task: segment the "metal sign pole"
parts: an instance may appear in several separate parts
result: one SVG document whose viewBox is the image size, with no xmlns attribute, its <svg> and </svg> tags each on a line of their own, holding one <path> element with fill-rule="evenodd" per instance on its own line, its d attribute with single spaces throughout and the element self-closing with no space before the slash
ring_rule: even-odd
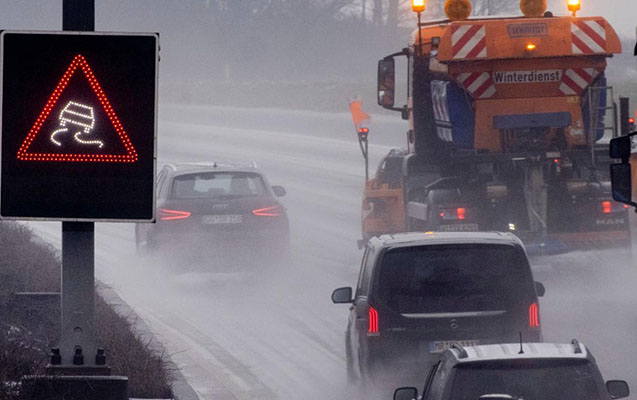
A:
<svg viewBox="0 0 637 400">
<path fill-rule="evenodd" d="M 63 30 L 80 31 L 95 31 L 95 0 L 63 0 Z"/>
<path fill-rule="evenodd" d="M 60 354 L 62 358 L 62 365 L 78 365 L 95 366 L 95 357 L 97 353 L 95 334 L 95 317 L 94 313 L 95 297 L 94 262 L 94 222 L 62 222 L 62 267 L 61 296 L 61 333 Z"/>
<path fill-rule="evenodd" d="M 61 336 L 60 351 L 62 366 L 75 365 L 96 366 L 95 362 L 97 351 L 95 333 L 95 316 L 94 312 L 95 300 L 94 261 L 94 222 L 62 222 L 62 262 L 61 301 Z M 63 30 L 86 31 L 94 31 L 95 25 L 95 0 L 63 0 Z"/>
</svg>

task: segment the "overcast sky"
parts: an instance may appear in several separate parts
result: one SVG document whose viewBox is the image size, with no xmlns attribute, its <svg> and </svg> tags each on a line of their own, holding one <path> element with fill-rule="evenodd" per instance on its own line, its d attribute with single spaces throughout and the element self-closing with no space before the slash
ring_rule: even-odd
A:
<svg viewBox="0 0 637 400">
<path fill-rule="evenodd" d="M 211 48 L 209 34 L 204 25 L 210 24 L 208 17 L 194 11 L 193 5 L 198 3 L 202 0 L 96 0 L 96 29 L 106 31 L 120 31 L 141 32 L 146 31 L 159 32 L 161 37 L 164 74 L 168 72 L 176 75 L 203 74 L 207 65 L 215 54 L 215 49 Z M 62 0 L 0 0 L 0 29 L 17 29 L 56 30 L 61 29 L 62 11 Z M 602 15 L 608 19 L 620 35 L 631 40 L 635 40 L 635 27 L 637 23 L 637 0 L 582 0 L 582 9 L 579 15 Z M 549 0 L 549 8 L 557 14 L 566 14 L 566 0 Z M 632 48 L 623 51 L 631 52 Z M 520 0 L 510 0 L 516 3 Z"/>
<path fill-rule="evenodd" d="M 61 25 L 61 0 L 0 0 L 0 29 L 23 29 L 27 28 L 40 29 L 59 29 Z M 159 11 L 155 8 L 156 0 L 96 0 L 97 16 L 96 16 L 98 28 L 107 30 L 122 27 L 125 23 L 127 30 L 140 30 L 135 27 L 153 25 L 153 21 L 148 18 Z M 579 15 L 601 15 L 606 17 L 622 35 L 634 37 L 637 24 L 637 0 L 582 0 L 582 10 Z M 566 0 L 549 0 L 550 9 L 560 12 L 566 13 Z M 173 3 L 177 9 L 178 7 L 181 15 L 187 13 L 188 4 L 192 4 L 192 0 L 181 0 Z M 188 29 L 183 26 L 165 26 L 164 29 Z M 164 13 L 169 14 L 176 13 L 176 9 L 170 10 L 166 9 Z M 118 16 L 124 17 L 122 22 Z M 133 23 L 133 19 L 137 19 L 137 23 Z M 151 10 L 151 16 L 147 13 Z M 516 2 L 519 0 L 510 0 Z"/>
</svg>

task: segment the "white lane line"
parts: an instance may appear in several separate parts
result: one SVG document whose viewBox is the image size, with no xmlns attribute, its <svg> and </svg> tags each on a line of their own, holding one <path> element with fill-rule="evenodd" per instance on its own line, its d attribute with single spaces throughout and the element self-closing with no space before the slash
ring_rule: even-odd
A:
<svg viewBox="0 0 637 400">
<path fill-rule="evenodd" d="M 193 373 L 201 376 L 201 371 L 197 372 L 193 369 L 204 370 L 221 383 L 238 400 L 247 400 L 257 398 L 266 400 L 279 398 L 272 392 L 244 365 L 219 345 L 213 342 L 209 337 L 205 337 L 205 343 L 201 340 L 203 336 L 197 333 L 195 329 L 184 321 L 177 319 L 174 315 L 163 317 L 171 320 L 170 325 L 156 314 L 144 307 L 136 305 L 135 310 L 153 329 L 160 336 L 170 343 L 163 342 L 169 348 L 179 343 L 188 347 L 181 350 L 179 355 L 187 358 L 196 365 L 180 363 L 186 376 Z M 207 397 L 210 390 L 210 384 L 204 379 L 194 379 L 189 382 L 203 399 L 212 399 L 216 400 L 220 397 Z M 178 325 L 181 329 L 173 327 Z"/>
</svg>

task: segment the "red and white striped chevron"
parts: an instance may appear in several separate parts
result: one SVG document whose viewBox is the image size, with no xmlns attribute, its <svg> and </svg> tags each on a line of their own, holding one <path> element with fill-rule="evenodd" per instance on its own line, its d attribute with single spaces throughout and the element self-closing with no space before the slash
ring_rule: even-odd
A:
<svg viewBox="0 0 637 400">
<path fill-rule="evenodd" d="M 493 97 L 496 92 L 494 82 L 489 72 L 477 72 L 473 73 L 462 73 L 455 75 L 456 80 L 476 99 L 485 99 Z"/>
<path fill-rule="evenodd" d="M 467 59 L 486 58 L 487 56 L 486 37 L 486 29 L 484 25 L 475 25 L 452 25 L 452 53 L 454 59 Z"/>
<path fill-rule="evenodd" d="M 596 76 L 601 72 L 593 68 L 577 68 L 575 69 L 566 69 L 562 75 L 562 81 L 560 87 L 561 92 L 566 95 L 580 95 L 591 83 Z"/>
<path fill-rule="evenodd" d="M 607 53 L 606 46 L 606 28 L 604 20 L 585 20 L 583 21 L 575 21 L 571 23 L 572 37 L 572 48 L 573 54 L 586 54 Z"/>
</svg>

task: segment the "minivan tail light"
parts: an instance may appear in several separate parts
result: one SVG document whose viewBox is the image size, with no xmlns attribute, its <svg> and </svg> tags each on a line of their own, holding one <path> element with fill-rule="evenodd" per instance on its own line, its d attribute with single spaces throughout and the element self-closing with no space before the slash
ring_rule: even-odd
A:
<svg viewBox="0 0 637 400">
<path fill-rule="evenodd" d="M 281 215 L 282 209 L 280 205 L 275 205 L 273 206 L 267 207 L 253 210 L 252 212 L 254 216 L 276 217 Z"/>
<path fill-rule="evenodd" d="M 467 209 L 464 207 L 458 207 L 456 208 L 444 208 L 440 209 L 440 214 L 439 212 L 440 217 L 444 220 L 465 220 L 467 215 Z"/>
<path fill-rule="evenodd" d="M 189 218 L 192 214 L 190 212 L 177 210 L 165 209 L 161 208 L 163 209 L 160 209 L 160 220 L 166 221 L 173 220 L 180 220 Z"/>
<path fill-rule="evenodd" d="M 529 307 L 529 327 L 532 328 L 538 328 L 540 327 L 539 316 L 539 311 L 538 304 L 534 302 Z"/>
<path fill-rule="evenodd" d="M 368 314 L 369 318 L 368 334 L 375 335 L 379 334 L 379 321 L 378 314 L 377 310 L 370 306 L 369 305 L 369 309 Z"/>
</svg>

